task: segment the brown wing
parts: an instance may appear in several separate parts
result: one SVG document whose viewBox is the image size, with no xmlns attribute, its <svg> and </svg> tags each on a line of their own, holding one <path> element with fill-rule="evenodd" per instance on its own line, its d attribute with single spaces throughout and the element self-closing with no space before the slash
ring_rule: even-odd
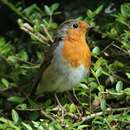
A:
<svg viewBox="0 0 130 130">
<path fill-rule="evenodd" d="M 51 47 L 49 47 L 47 51 L 45 53 L 45 57 L 42 63 L 41 64 L 40 68 L 39 69 L 39 73 L 36 78 L 35 78 L 33 83 L 31 92 L 31 96 L 35 95 L 36 90 L 39 83 L 41 79 L 44 72 L 51 62 L 53 58 L 53 53 L 55 49 L 58 45 L 60 42 L 58 42 L 62 39 L 58 38 L 55 38 L 54 42 L 52 43 Z"/>
</svg>

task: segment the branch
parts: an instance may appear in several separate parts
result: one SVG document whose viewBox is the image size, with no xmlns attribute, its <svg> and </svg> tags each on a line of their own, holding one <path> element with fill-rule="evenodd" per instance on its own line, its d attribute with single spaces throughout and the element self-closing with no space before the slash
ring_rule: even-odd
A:
<svg viewBox="0 0 130 130">
<path fill-rule="evenodd" d="M 27 111 L 31 112 L 29 111 L 36 111 L 41 112 L 39 113 L 48 119 L 52 121 L 56 120 L 55 119 L 44 111 L 43 109 L 39 108 L 28 108 L 24 109 L 16 108 L 17 111 L 27 112 L 25 111 L 29 112 Z"/>
<path fill-rule="evenodd" d="M 47 28 L 46 28 L 44 24 L 40 25 L 43 27 L 43 30 L 51 42 L 53 43 L 53 41 L 52 37 L 49 33 Z"/>
<path fill-rule="evenodd" d="M 88 116 L 84 117 L 82 117 L 82 121 L 85 122 L 83 121 L 87 121 L 91 119 L 97 117 L 95 116 L 100 116 L 105 114 L 105 115 L 109 113 L 110 112 L 117 112 L 126 111 L 130 111 L 130 107 L 126 107 L 128 108 L 112 108 L 114 109 L 110 108 L 107 108 L 105 111 L 101 112 L 94 113 Z"/>
<path fill-rule="evenodd" d="M 21 30 L 25 31 L 27 33 L 38 41 L 45 44 L 49 46 L 48 41 L 49 41 L 45 36 L 38 32 L 34 32 L 33 28 L 27 23 L 21 23 L 20 19 L 18 22 L 19 22 L 19 27 L 20 25 Z"/>
</svg>

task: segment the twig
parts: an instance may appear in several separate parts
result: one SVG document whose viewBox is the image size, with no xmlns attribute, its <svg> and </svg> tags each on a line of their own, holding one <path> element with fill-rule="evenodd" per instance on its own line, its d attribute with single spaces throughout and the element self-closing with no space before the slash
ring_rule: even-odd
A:
<svg viewBox="0 0 130 130">
<path fill-rule="evenodd" d="M 61 104 L 55 92 L 54 96 L 58 104 L 61 109 L 61 110 L 66 111 L 65 109 Z"/>
<path fill-rule="evenodd" d="M 92 74 L 96 79 L 99 86 L 101 85 L 99 80 L 95 74 L 94 70 L 92 68 L 90 69 L 92 73 Z"/>
<path fill-rule="evenodd" d="M 20 24 L 20 28 L 27 33 L 33 37 L 40 42 L 45 44 L 48 45 L 47 42 L 48 44 L 48 39 L 44 36 L 38 32 L 36 33 L 34 32 L 32 27 L 27 23 L 22 23 L 24 24 Z"/>
<path fill-rule="evenodd" d="M 42 43 L 46 43 L 47 44 L 48 43 L 48 39 L 44 36 L 38 32 L 36 33 L 34 33 L 33 29 L 28 23 L 32 24 L 32 22 L 18 10 L 12 3 L 7 0 L 1 0 L 1 2 L 7 6 L 14 12 L 16 12 L 14 13 L 23 19 L 27 22 L 29 22 L 22 25 L 24 26 L 21 25 L 20 28 L 27 33 Z M 45 26 L 43 26 L 44 31 L 47 36 L 52 43 L 53 41 L 53 40 L 51 36 Z"/>
<path fill-rule="evenodd" d="M 52 121 L 56 120 L 55 119 L 49 115 L 43 110 L 41 110 L 41 114 L 45 116 L 47 118 Z"/>
<path fill-rule="evenodd" d="M 56 94 L 56 92 L 54 95 L 57 102 L 61 110 L 62 116 L 62 124 L 64 121 L 64 114 L 66 111 L 66 110 L 61 104 Z"/>
<path fill-rule="evenodd" d="M 121 77 L 120 76 L 115 74 L 112 72 L 112 75 L 116 78 L 125 82 L 126 83 L 130 84 L 130 81 Z"/>
<path fill-rule="evenodd" d="M 53 41 L 52 37 L 49 33 L 47 29 L 44 24 L 40 25 L 42 26 L 45 33 L 51 42 L 53 43 Z"/>
<path fill-rule="evenodd" d="M 65 116 L 69 116 L 73 119 L 78 120 L 79 118 L 79 116 L 75 114 L 67 112 L 66 114 L 65 112 Z"/>
<path fill-rule="evenodd" d="M 17 111 L 38 111 L 44 116 L 48 119 L 52 121 L 56 120 L 55 119 L 46 113 L 43 109 L 39 108 L 28 108 L 24 109 L 16 108 Z"/>
<path fill-rule="evenodd" d="M 101 36 L 101 37 L 106 36 L 104 37 L 112 41 L 112 43 L 107 46 L 108 47 L 106 47 L 101 51 L 103 52 L 112 45 L 113 46 L 117 48 L 125 53 L 129 56 L 130 56 L 129 49 L 128 51 L 122 48 L 121 48 L 118 46 L 114 44 L 113 45 L 114 42 L 118 43 L 122 45 L 122 43 L 120 39 L 118 38 L 113 38 L 108 35 L 107 35 L 104 33 L 98 30 L 98 32 L 96 29 L 92 29 L 92 33 L 93 32 Z"/>
<path fill-rule="evenodd" d="M 110 108 L 107 108 L 105 111 L 101 112 L 94 113 L 88 116 L 84 117 L 82 117 L 82 121 L 87 121 L 91 119 L 97 117 L 95 116 L 100 116 L 106 114 L 108 114 L 110 112 L 114 112 L 127 111 L 125 110 L 130 111 L 130 107 L 126 107 L 128 108 L 112 108 L 114 109 Z"/>
<path fill-rule="evenodd" d="M 90 105 L 89 110 L 91 114 L 92 111 L 92 101 L 91 97 L 92 99 L 91 91 L 91 87 L 89 90 L 89 107 Z"/>
<path fill-rule="evenodd" d="M 32 69 L 39 68 L 39 65 L 34 65 L 36 66 L 20 66 L 20 68 L 27 69 Z"/>
<path fill-rule="evenodd" d="M 113 41 L 105 47 L 101 52 L 102 53 L 103 53 L 116 41 Z"/>
<path fill-rule="evenodd" d="M 104 120 L 108 126 L 109 129 L 112 130 L 113 130 L 111 127 L 111 126 L 107 119 L 105 118 Z"/>
<path fill-rule="evenodd" d="M 38 108 L 30 108 L 22 109 L 17 107 L 16 110 L 21 111 L 40 111 L 42 109 Z"/>
<path fill-rule="evenodd" d="M 130 53 L 126 50 L 112 43 L 111 45 L 115 47 L 125 53 L 129 56 L 130 56 Z"/>
<path fill-rule="evenodd" d="M 8 128 L 11 127 L 10 130 L 11 128 L 15 130 L 20 130 L 22 128 L 20 128 L 13 123 L 11 123 L 13 122 L 9 120 L 2 117 L 0 117 L 0 122 L 2 122 L 2 124 L 6 124 L 8 126 Z M 7 128 L 7 127 L 6 126 L 5 130 Z M 5 125 L 3 125 L 3 126 L 4 126 Z"/>
<path fill-rule="evenodd" d="M 124 94 L 129 95 L 130 95 L 130 93 L 127 93 L 123 91 L 124 92 L 112 92 L 108 90 L 104 91 L 106 92 L 101 92 L 105 94 L 115 95 L 119 96 Z"/>
<path fill-rule="evenodd" d="M 76 100 L 77 104 L 80 105 L 81 105 L 81 103 L 77 96 L 75 92 L 75 89 L 73 89 L 73 95 Z"/>
</svg>

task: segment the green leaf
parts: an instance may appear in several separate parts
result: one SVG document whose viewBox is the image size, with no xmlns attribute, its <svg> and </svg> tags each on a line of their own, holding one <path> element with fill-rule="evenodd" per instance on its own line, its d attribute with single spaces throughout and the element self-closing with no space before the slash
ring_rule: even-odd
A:
<svg viewBox="0 0 130 130">
<path fill-rule="evenodd" d="M 53 5 L 52 3 L 51 10 L 53 14 L 54 12 L 54 11 L 58 9 L 59 5 L 59 3 L 54 3 Z"/>
<path fill-rule="evenodd" d="M 8 63 L 9 62 L 14 64 L 18 61 L 17 60 L 16 56 L 12 56 L 14 55 L 10 56 L 7 58 Z"/>
<path fill-rule="evenodd" d="M 102 67 L 99 67 L 96 72 L 96 76 L 97 78 L 101 76 L 102 75 L 102 71 L 103 71 Z"/>
<path fill-rule="evenodd" d="M 47 26 L 52 29 L 56 29 L 57 28 L 57 24 L 53 22 L 52 22 Z"/>
<path fill-rule="evenodd" d="M 91 88 L 98 88 L 98 86 L 97 82 L 90 82 L 89 85 Z"/>
<path fill-rule="evenodd" d="M 116 19 L 116 21 L 117 21 L 123 24 L 124 25 L 128 26 L 129 25 L 126 20 L 127 19 L 120 14 L 117 15 L 115 15 Z"/>
<path fill-rule="evenodd" d="M 22 125 L 27 129 L 25 130 L 33 130 L 31 126 L 29 125 L 31 124 L 27 124 L 23 122 L 22 121 Z"/>
<path fill-rule="evenodd" d="M 46 4 L 44 7 L 44 8 L 47 15 L 51 16 L 52 14 L 51 10 L 50 9 Z"/>
<path fill-rule="evenodd" d="M 49 130 L 61 130 L 61 129 L 60 125 L 55 122 L 52 122 L 49 126 Z"/>
<path fill-rule="evenodd" d="M 36 100 L 33 100 L 29 98 L 28 97 L 28 101 L 31 106 L 31 107 L 36 108 L 40 106 L 34 101 Z"/>
<path fill-rule="evenodd" d="M 102 11 L 103 7 L 103 5 L 100 5 L 95 11 L 95 13 L 96 15 L 100 13 Z"/>
<path fill-rule="evenodd" d="M 85 89 L 89 90 L 88 86 L 86 84 L 82 83 L 80 83 L 80 86 Z"/>
<path fill-rule="evenodd" d="M 35 19 L 34 22 L 33 31 L 35 32 L 39 32 L 40 30 L 40 21 L 37 19 Z"/>
<path fill-rule="evenodd" d="M 121 92 L 121 91 L 123 88 L 123 82 L 122 81 L 118 81 L 116 85 L 116 90 L 117 92 Z"/>
<path fill-rule="evenodd" d="M 107 64 L 107 61 L 101 57 L 99 58 L 98 59 L 94 65 L 94 70 L 97 70 L 99 67 Z"/>
<path fill-rule="evenodd" d="M 101 100 L 100 105 L 102 110 L 105 110 L 106 108 L 106 104 L 107 106 L 106 101 L 107 100 L 101 99 Z"/>
<path fill-rule="evenodd" d="M 126 88 L 125 90 L 124 88 L 124 92 L 129 95 L 130 95 L 130 88 Z"/>
<path fill-rule="evenodd" d="M 130 73 L 126 73 L 127 76 L 130 80 Z"/>
<path fill-rule="evenodd" d="M 128 18 L 129 16 L 130 18 L 130 3 L 124 3 L 126 4 L 122 4 L 121 7 L 121 13 L 123 16 Z"/>
<path fill-rule="evenodd" d="M 38 128 L 38 130 L 45 130 L 41 124 L 40 122 L 32 121 L 33 126 L 36 128 Z"/>
<path fill-rule="evenodd" d="M 117 36 L 117 30 L 115 28 L 111 28 L 110 33 L 110 37 L 113 38 Z"/>
<path fill-rule="evenodd" d="M 2 37 L 0 37 L 0 55 L 5 56 L 7 56 L 12 53 L 12 47 L 10 43 L 6 42 L 4 38 Z"/>
<path fill-rule="evenodd" d="M 12 118 L 15 123 L 18 123 L 19 119 L 19 116 L 17 112 L 13 109 L 12 112 Z"/>
<path fill-rule="evenodd" d="M 6 88 L 10 87 L 9 86 L 9 84 L 8 80 L 7 80 L 4 78 L 2 78 L 1 81 Z"/>
<path fill-rule="evenodd" d="M 22 50 L 23 51 L 20 51 L 17 55 L 18 58 L 23 61 L 27 61 L 28 59 L 28 55 L 26 51 Z"/>
<path fill-rule="evenodd" d="M 88 128 L 90 126 L 88 125 L 82 125 L 78 126 L 77 130 L 81 130 L 85 128 Z"/>
<path fill-rule="evenodd" d="M 18 108 L 22 110 L 28 109 L 27 108 L 27 104 L 23 103 L 24 104 L 18 104 L 17 107 Z"/>
<path fill-rule="evenodd" d="M 127 115 L 126 117 L 127 121 L 129 121 L 130 123 L 130 115 Z"/>
<path fill-rule="evenodd" d="M 72 113 L 76 112 L 76 108 L 75 104 L 72 103 L 69 108 L 69 112 Z"/>
<path fill-rule="evenodd" d="M 25 98 L 17 96 L 13 96 L 9 98 L 8 97 L 8 101 L 14 102 L 17 103 L 22 103 L 25 99 Z"/>
<path fill-rule="evenodd" d="M 100 48 L 96 46 L 96 47 L 93 48 L 92 53 L 92 54 L 96 56 L 100 54 Z"/>
<path fill-rule="evenodd" d="M 22 11 L 23 14 L 30 19 L 34 20 L 31 18 L 36 15 L 34 14 L 43 13 L 41 9 L 35 4 L 33 4 L 29 6 Z"/>
<path fill-rule="evenodd" d="M 2 44 L 6 43 L 5 38 L 0 36 L 0 44 Z"/>
<path fill-rule="evenodd" d="M 6 130 L 6 128 L 12 128 L 12 130 L 22 130 L 14 124 L 15 123 L 2 117 L 0 117 L 0 124 L 2 124 L 2 129 L 0 129 L 0 130 Z M 0 125 L 0 127 L 1 127 L 1 126 Z M 4 128 L 5 126 L 5 129 Z"/>
<path fill-rule="evenodd" d="M 99 85 L 98 88 L 99 91 L 102 92 L 104 91 L 104 86 L 103 85 Z"/>
<path fill-rule="evenodd" d="M 89 18 L 93 18 L 95 15 L 89 8 L 87 11 L 87 15 Z"/>
</svg>

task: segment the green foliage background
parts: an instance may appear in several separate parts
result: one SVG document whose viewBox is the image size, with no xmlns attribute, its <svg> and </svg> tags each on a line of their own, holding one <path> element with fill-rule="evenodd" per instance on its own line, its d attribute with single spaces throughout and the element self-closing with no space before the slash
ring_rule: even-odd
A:
<svg viewBox="0 0 130 130">
<path fill-rule="evenodd" d="M 121 0 L 116 1 L 112 0 L 95 1 L 95 0 L 88 1 L 82 0 L 84 1 L 75 0 L 75 2 L 67 0 L 60 1 L 56 0 L 50 1 L 31 1 L 23 0 L 19 1 L 11 0 L 0 0 L 0 79 L 0 130 L 68 130 L 105 130 L 130 130 L 130 54 L 130 5 L 129 1 Z M 53 36 L 60 23 L 69 18 L 78 18 L 86 21 L 94 28 L 89 32 L 88 37 L 89 45 L 92 51 L 92 65 L 90 71 L 90 76 L 82 81 L 79 87 L 75 89 L 74 95 L 80 100 L 80 105 L 76 105 L 68 99 L 68 95 L 64 94 L 57 94 L 60 102 L 64 108 L 63 111 L 52 94 L 44 94 L 43 97 L 31 97 L 29 96 L 33 83 L 33 81 L 38 73 L 40 65 L 44 57 L 44 53 L 53 41 Z"/>
</svg>

